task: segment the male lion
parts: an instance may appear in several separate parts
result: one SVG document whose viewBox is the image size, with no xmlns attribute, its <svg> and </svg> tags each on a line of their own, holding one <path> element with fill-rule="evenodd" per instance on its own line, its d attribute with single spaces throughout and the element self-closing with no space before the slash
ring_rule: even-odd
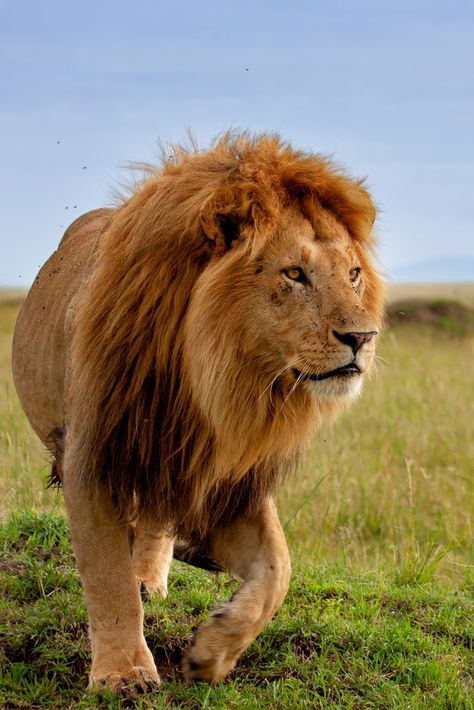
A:
<svg viewBox="0 0 474 710">
<path fill-rule="evenodd" d="M 291 562 L 271 494 L 283 472 L 295 464 L 316 425 L 334 415 L 360 392 L 363 376 L 371 368 L 382 312 L 380 283 L 370 259 L 375 208 L 362 182 L 353 180 L 324 157 L 296 151 L 276 137 L 227 134 L 206 151 L 175 149 L 160 168 L 147 168 L 147 176 L 118 208 L 92 211 L 75 221 L 38 275 L 19 316 L 14 337 L 14 376 L 21 401 L 35 431 L 54 456 L 53 477 L 63 485 L 75 554 L 85 591 L 92 648 L 91 685 L 104 684 L 116 690 L 137 684 L 144 689 L 160 680 L 143 634 L 143 616 L 138 579 L 148 591 L 165 593 L 174 537 L 186 542 L 190 562 L 193 550 L 244 581 L 240 589 L 201 626 L 183 661 L 187 679 L 221 680 L 281 605 L 288 587 Z"/>
</svg>

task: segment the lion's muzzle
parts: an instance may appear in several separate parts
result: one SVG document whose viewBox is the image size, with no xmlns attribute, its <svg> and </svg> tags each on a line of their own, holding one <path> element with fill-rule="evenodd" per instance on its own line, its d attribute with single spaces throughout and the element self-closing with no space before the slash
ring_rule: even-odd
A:
<svg viewBox="0 0 474 710">
<path fill-rule="evenodd" d="M 336 338 L 338 340 L 344 344 L 348 345 L 352 349 L 354 356 L 360 348 L 371 340 L 377 333 L 377 331 L 355 332 L 340 333 L 333 329 L 333 334 Z"/>
</svg>

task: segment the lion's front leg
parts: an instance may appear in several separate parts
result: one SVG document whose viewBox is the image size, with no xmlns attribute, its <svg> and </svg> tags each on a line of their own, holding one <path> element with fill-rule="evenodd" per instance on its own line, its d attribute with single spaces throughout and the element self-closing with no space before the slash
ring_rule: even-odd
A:
<svg viewBox="0 0 474 710">
<path fill-rule="evenodd" d="M 74 478 L 74 472 L 66 457 L 64 468 L 64 491 L 71 531 L 73 547 L 85 593 L 86 603 L 89 616 L 89 631 L 92 649 L 92 664 L 89 687 L 105 685 L 116 691 L 128 693 L 133 693 L 135 689 L 143 691 L 160 681 L 152 655 L 146 644 L 143 633 L 143 610 L 130 552 L 127 525 L 118 523 L 115 511 L 105 493 L 101 500 L 91 498 Z"/>
<path fill-rule="evenodd" d="M 281 604 L 287 592 L 291 569 L 288 549 L 273 501 L 269 500 L 255 519 L 242 521 L 226 528 L 217 530 L 211 538 L 212 553 L 216 560 L 231 573 L 245 581 L 229 601 L 216 609 L 208 622 L 202 624 L 184 659 L 183 666 L 187 679 L 199 679 L 216 682 L 222 679 L 235 665 L 239 656 L 270 620 Z"/>
<path fill-rule="evenodd" d="M 137 579 L 145 588 L 149 596 L 158 593 L 163 597 L 167 597 L 167 582 L 169 569 L 173 558 L 173 536 L 168 530 L 156 530 L 150 525 L 146 525 L 139 519 L 136 525 L 134 538 L 132 559 Z"/>
</svg>

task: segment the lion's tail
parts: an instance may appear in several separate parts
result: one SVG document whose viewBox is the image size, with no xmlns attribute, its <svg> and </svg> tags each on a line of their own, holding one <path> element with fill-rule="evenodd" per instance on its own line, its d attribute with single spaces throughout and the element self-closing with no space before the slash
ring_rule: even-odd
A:
<svg viewBox="0 0 474 710">
<path fill-rule="evenodd" d="M 64 436 L 65 432 L 63 427 L 55 427 L 49 434 L 47 440 L 47 445 L 49 450 L 53 456 L 51 471 L 48 477 L 47 487 L 60 487 L 62 483 L 62 463 L 64 451 Z"/>
</svg>

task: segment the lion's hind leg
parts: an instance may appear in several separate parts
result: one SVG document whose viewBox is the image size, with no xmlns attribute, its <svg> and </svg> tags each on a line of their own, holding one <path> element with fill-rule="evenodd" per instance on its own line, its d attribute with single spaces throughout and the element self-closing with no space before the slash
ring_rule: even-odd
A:
<svg viewBox="0 0 474 710">
<path fill-rule="evenodd" d="M 132 559 L 136 576 L 150 597 L 157 592 L 163 597 L 167 597 L 167 582 L 169 570 L 173 556 L 173 535 L 165 529 L 157 530 L 151 526 L 143 524 L 139 519 L 136 524 L 133 543 Z"/>
<path fill-rule="evenodd" d="M 287 546 L 274 504 L 269 499 L 258 516 L 251 520 L 243 520 L 224 529 L 220 529 L 211 536 L 212 554 L 220 565 L 245 582 L 229 601 L 216 608 L 209 621 L 201 625 L 193 642 L 186 653 L 183 663 L 184 674 L 189 679 L 219 682 L 234 667 L 240 655 L 255 638 L 269 621 L 280 606 L 287 592 L 291 568 Z"/>
</svg>

